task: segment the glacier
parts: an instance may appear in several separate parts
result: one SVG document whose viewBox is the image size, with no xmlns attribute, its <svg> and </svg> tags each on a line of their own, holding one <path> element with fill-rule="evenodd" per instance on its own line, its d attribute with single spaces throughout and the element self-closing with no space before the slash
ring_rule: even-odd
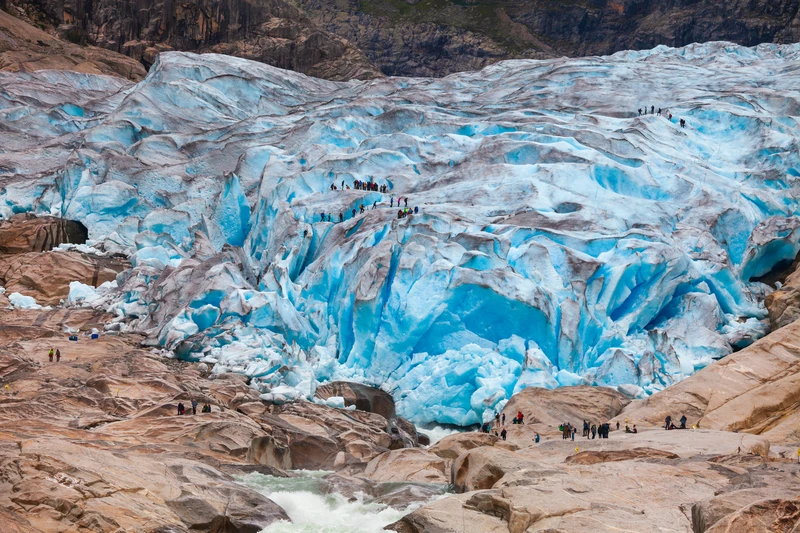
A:
<svg viewBox="0 0 800 533">
<path fill-rule="evenodd" d="M 800 250 L 800 45 L 743 47 L 722 42 L 577 59 L 506 61 L 478 71 L 435 79 L 391 78 L 362 82 L 328 82 L 233 57 L 164 52 L 140 84 L 98 75 L 62 72 L 0 73 L 0 217 L 31 211 L 79 220 L 89 228 L 89 250 L 129 256 L 134 267 L 100 289 L 74 283 L 67 305 L 90 305 L 114 314 L 109 330 L 144 332 L 148 343 L 182 358 L 214 364 L 213 372 L 241 372 L 271 402 L 313 397 L 317 384 L 334 379 L 357 380 L 392 392 L 400 413 L 418 423 L 469 425 L 485 420 L 515 392 L 530 386 L 606 385 L 639 397 L 661 390 L 767 333 L 763 298 L 772 290 L 760 278 L 795 258 Z M 415 212 L 399 219 L 400 200 Z M 375 184 L 374 190 L 355 189 L 355 181 Z M 637 111 L 653 106 L 666 116 Z"/>
</svg>

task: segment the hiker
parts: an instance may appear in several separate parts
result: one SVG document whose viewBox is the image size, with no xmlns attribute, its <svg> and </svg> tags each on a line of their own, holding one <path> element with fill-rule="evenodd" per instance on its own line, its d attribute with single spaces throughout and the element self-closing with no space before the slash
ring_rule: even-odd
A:
<svg viewBox="0 0 800 533">
<path fill-rule="evenodd" d="M 635 424 L 633 426 L 632 433 L 638 433 L 638 431 Z"/>
<path fill-rule="evenodd" d="M 177 407 L 178 416 L 179 415 L 183 415 L 185 411 L 185 408 L 183 404 L 181 403 L 179 403 Z"/>
<path fill-rule="evenodd" d="M 641 116 L 642 116 L 642 110 L 640 107 L 638 110 L 638 115 Z"/>
<path fill-rule="evenodd" d="M 655 109 L 654 106 L 651 106 L 651 110 L 650 113 L 651 115 L 654 114 Z"/>
<path fill-rule="evenodd" d="M 377 205 L 377 201 L 374 201 L 372 208 L 373 210 L 376 209 Z"/>
<path fill-rule="evenodd" d="M 672 420 L 671 415 L 667 415 L 665 419 L 665 424 L 664 428 L 669 431 L 671 423 Z"/>
<path fill-rule="evenodd" d="M 414 213 L 417 214 L 419 210 L 418 206 L 415 206 L 414 209 Z"/>
<path fill-rule="evenodd" d="M 364 212 L 364 206 L 362 203 L 360 206 L 360 213 L 363 214 Z"/>
<path fill-rule="evenodd" d="M 390 208 L 393 208 L 394 200 L 393 195 L 390 199 Z"/>
<path fill-rule="evenodd" d="M 540 441 L 540 435 L 537 433 L 536 432 L 534 442 L 537 443 L 541 442 Z"/>
<path fill-rule="evenodd" d="M 356 214 L 356 210 L 354 207 L 352 210 L 352 217 L 355 218 Z"/>
<path fill-rule="evenodd" d="M 687 418 L 684 414 L 680 419 L 680 429 L 686 429 Z"/>
<path fill-rule="evenodd" d="M 322 212 L 320 214 L 320 220 L 321 222 L 325 222 L 325 214 L 326 213 Z"/>
<path fill-rule="evenodd" d="M 577 431 L 575 427 L 572 427 L 571 430 L 571 440 L 573 441 L 575 440 L 575 436 L 576 432 Z"/>
<path fill-rule="evenodd" d="M 408 198 L 406 198 L 408 197 L 404 198 L 404 203 L 405 207 L 408 207 Z"/>
<path fill-rule="evenodd" d="M 500 433 L 500 435 L 503 441 L 505 441 L 507 436 L 507 432 L 505 428 L 503 428 Z"/>
<path fill-rule="evenodd" d="M 403 217 L 403 212 L 402 210 L 398 210 L 398 219 L 402 219 Z"/>
<path fill-rule="evenodd" d="M 685 128 L 686 124 L 686 121 L 684 119 L 680 119 L 680 124 L 681 128 Z"/>
<path fill-rule="evenodd" d="M 343 214 L 341 211 L 339 214 L 339 219 L 340 223 L 343 222 Z"/>
<path fill-rule="evenodd" d="M 49 362 L 53 362 L 54 352 L 55 351 L 51 348 L 48 353 Z"/>
<path fill-rule="evenodd" d="M 203 407 L 201 412 L 204 413 L 209 413 L 211 412 L 211 408 L 209 404 L 206 403 Z"/>
<path fill-rule="evenodd" d="M 329 212 L 327 215 L 327 222 L 331 222 L 331 215 Z"/>
<path fill-rule="evenodd" d="M 56 362 L 60 362 L 61 357 L 60 350 L 61 349 L 56 349 L 55 355 L 56 357 Z"/>
<path fill-rule="evenodd" d="M 597 428 L 595 424 L 592 424 L 591 427 L 591 438 L 594 439 L 597 431 Z"/>
<path fill-rule="evenodd" d="M 502 423 L 503 427 L 505 425 L 506 417 L 505 413 L 503 413 L 501 419 L 502 417 Z"/>
<path fill-rule="evenodd" d="M 499 413 L 496 413 L 495 416 L 495 424 L 499 426 L 500 424 L 500 417 Z"/>
<path fill-rule="evenodd" d="M 332 183 L 330 187 L 330 191 L 331 189 L 332 191 L 336 189 L 336 187 L 334 183 Z"/>
<path fill-rule="evenodd" d="M 616 430 L 619 430 L 620 428 L 620 423 L 618 420 L 616 423 Z"/>
<path fill-rule="evenodd" d="M 198 403 L 197 401 L 193 399 L 191 402 L 192 409 L 193 415 L 196 415 L 197 413 L 197 407 Z"/>
<path fill-rule="evenodd" d="M 583 431 L 582 436 L 586 437 L 587 435 L 588 437 L 589 429 L 589 425 L 588 421 L 584 420 L 583 423 Z"/>
<path fill-rule="evenodd" d="M 523 420 L 523 416 L 524 416 L 521 411 L 518 411 L 517 416 L 520 425 L 524 424 Z"/>
<path fill-rule="evenodd" d="M 342 190 L 346 189 L 345 188 L 345 180 L 342 180 L 341 185 Z"/>
<path fill-rule="evenodd" d="M 674 116 L 670 113 L 668 117 L 669 120 L 671 121 L 673 117 Z"/>
<path fill-rule="evenodd" d="M 626 425 L 625 428 L 625 433 L 632 433 L 632 431 L 628 425 Z"/>
</svg>

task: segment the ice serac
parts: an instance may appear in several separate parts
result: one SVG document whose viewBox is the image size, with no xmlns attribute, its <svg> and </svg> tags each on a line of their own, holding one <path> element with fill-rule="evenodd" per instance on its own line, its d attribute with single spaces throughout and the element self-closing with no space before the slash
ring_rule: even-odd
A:
<svg viewBox="0 0 800 533">
<path fill-rule="evenodd" d="M 477 72 L 436 79 L 397 78 L 337 84 L 226 56 L 164 53 L 141 83 L 132 85 L 100 76 L 60 73 L 0 74 L 0 114 L 6 127 L 0 163 L 0 213 L 56 214 L 85 224 L 92 245 L 131 256 L 134 268 L 116 279 L 118 288 L 92 296 L 88 304 L 117 314 L 115 328 L 139 331 L 180 356 L 215 363 L 214 372 L 241 372 L 268 399 L 278 403 L 313 396 L 318 383 L 339 380 L 378 386 L 393 394 L 399 415 L 417 421 L 467 425 L 493 416 L 513 393 L 529 386 L 604 385 L 638 398 L 663 389 L 763 335 L 769 328 L 763 300 L 773 289 L 762 281 L 796 257 L 800 247 L 800 45 L 745 48 L 723 42 L 594 58 L 504 62 Z M 354 189 L 355 180 L 387 187 L 387 193 Z M 644 105 L 662 108 L 662 115 L 636 113 Z M 398 219 L 405 204 L 419 213 Z"/>
</svg>

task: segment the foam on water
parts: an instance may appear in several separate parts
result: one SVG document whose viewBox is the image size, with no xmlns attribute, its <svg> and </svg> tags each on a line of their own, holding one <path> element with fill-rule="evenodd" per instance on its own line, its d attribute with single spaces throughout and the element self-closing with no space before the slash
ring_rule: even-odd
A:
<svg viewBox="0 0 800 533">
<path fill-rule="evenodd" d="M 351 502 L 338 493 L 324 494 L 321 478 L 329 472 L 321 471 L 300 471 L 298 477 L 282 478 L 254 473 L 242 477 L 241 481 L 269 498 L 284 509 L 293 522 L 276 522 L 264 529 L 261 533 L 381 533 L 385 526 L 398 520 L 413 509 L 399 510 L 376 503 L 366 503 L 362 497 Z"/>
<path fill-rule="evenodd" d="M 418 428 L 418 432 L 428 436 L 431 445 L 452 434 L 460 433 L 461 431 L 456 429 L 443 427 L 438 425 L 431 428 Z"/>
</svg>

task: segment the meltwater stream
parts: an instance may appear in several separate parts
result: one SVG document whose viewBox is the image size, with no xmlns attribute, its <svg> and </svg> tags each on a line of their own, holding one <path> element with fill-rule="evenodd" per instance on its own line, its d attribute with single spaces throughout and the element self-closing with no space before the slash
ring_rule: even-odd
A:
<svg viewBox="0 0 800 533">
<path fill-rule="evenodd" d="M 240 481 L 268 497 L 284 509 L 293 522 L 274 523 L 260 533 L 381 533 L 384 527 L 396 521 L 421 504 L 416 504 L 401 510 L 395 509 L 386 505 L 369 501 L 362 496 L 352 501 L 339 493 L 327 493 L 323 477 L 330 473 L 323 471 L 296 471 L 297 477 L 283 478 L 253 473 L 243 476 Z"/>
</svg>

